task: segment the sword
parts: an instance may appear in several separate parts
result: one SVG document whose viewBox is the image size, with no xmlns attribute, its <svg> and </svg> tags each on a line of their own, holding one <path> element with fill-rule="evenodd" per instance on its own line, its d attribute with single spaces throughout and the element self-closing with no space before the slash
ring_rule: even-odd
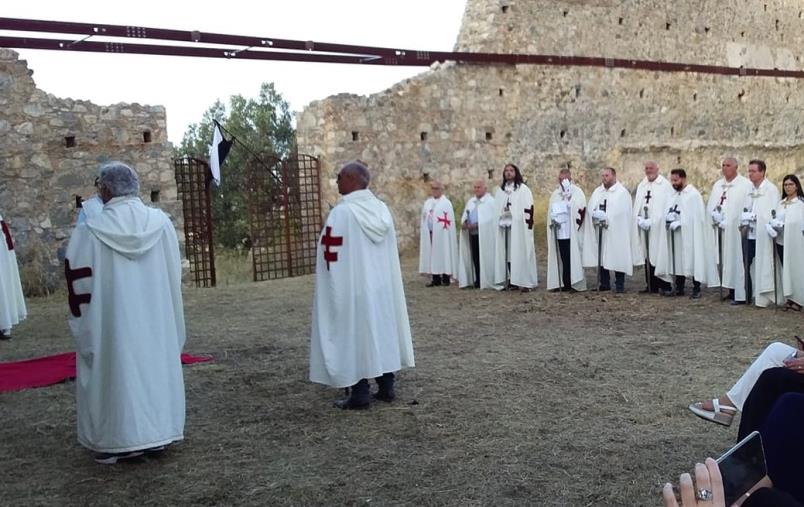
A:
<svg viewBox="0 0 804 507">
<path fill-rule="evenodd" d="M 774 305 L 775 303 L 774 311 L 778 310 L 778 306 L 777 279 L 777 274 L 776 251 L 775 242 L 773 238 L 771 238 L 771 242 L 773 267 L 773 277 L 774 299 Z M 776 220 L 776 210 L 771 210 L 772 219 Z"/>
<path fill-rule="evenodd" d="M 505 289 L 506 291 L 510 290 L 510 273 L 509 250 L 509 233 L 510 227 L 504 227 L 505 233 L 505 268 L 506 272 Z"/>
<path fill-rule="evenodd" d="M 723 299 L 723 261 L 722 254 L 723 256 L 722 243 L 722 230 L 718 224 L 714 222 L 713 226 L 717 229 L 718 251 L 718 263 L 719 285 L 719 295 L 721 302 Z M 722 209 L 720 205 L 716 207 L 716 212 L 721 213 Z"/>
<path fill-rule="evenodd" d="M 559 284 L 559 288 L 563 289 L 562 265 L 562 261 L 560 252 L 559 241 L 557 235 L 558 230 L 560 226 L 556 221 L 552 220 L 551 221 L 550 227 L 553 232 L 554 239 L 556 251 L 555 250 L 556 258 L 556 263 L 557 273 Z"/>
<path fill-rule="evenodd" d="M 600 291 L 600 275 L 602 268 L 602 232 L 604 225 L 600 223 L 600 221 L 596 219 L 595 224 L 598 230 L 598 256 L 597 279 L 597 290 Z M 598 209 L 605 212 L 607 207 L 607 201 L 608 200 L 604 199 L 603 203 L 598 206 Z"/>
<path fill-rule="evenodd" d="M 672 269 L 673 273 L 672 274 L 673 290 L 676 295 L 678 295 L 678 290 L 677 273 L 676 266 L 675 243 L 675 231 L 671 227 L 672 222 L 666 220 L 666 225 L 669 232 L 671 236 L 671 249 Z M 679 214 L 680 212 L 677 208 L 677 203 L 674 207 L 669 209 L 667 213 L 672 213 Z"/>
<path fill-rule="evenodd" d="M 746 304 L 751 304 L 752 300 L 752 295 L 748 293 L 748 286 L 750 274 L 749 269 L 749 265 L 745 253 L 745 249 L 747 245 L 747 238 L 748 230 L 750 226 L 747 224 L 743 226 L 742 222 L 739 228 L 741 233 L 742 238 L 741 242 L 743 251 L 742 254 L 744 270 L 744 282 L 746 294 Z M 748 208 L 744 206 L 743 211 L 745 213 L 749 212 Z"/>
<path fill-rule="evenodd" d="M 646 260 L 645 270 L 646 282 L 648 289 L 649 293 L 652 293 L 652 288 L 650 272 L 649 239 L 649 229 L 645 231 L 645 238 Z M 648 206 L 646 205 L 643 209 L 643 218 L 648 221 Z"/>
</svg>

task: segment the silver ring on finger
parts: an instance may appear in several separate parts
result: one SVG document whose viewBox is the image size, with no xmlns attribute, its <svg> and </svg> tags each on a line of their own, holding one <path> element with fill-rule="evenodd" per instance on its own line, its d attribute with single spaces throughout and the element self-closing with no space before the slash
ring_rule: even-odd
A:
<svg viewBox="0 0 804 507">
<path fill-rule="evenodd" d="M 708 502 L 713 500 L 713 492 L 709 489 L 700 488 L 696 492 L 696 500 Z"/>
</svg>

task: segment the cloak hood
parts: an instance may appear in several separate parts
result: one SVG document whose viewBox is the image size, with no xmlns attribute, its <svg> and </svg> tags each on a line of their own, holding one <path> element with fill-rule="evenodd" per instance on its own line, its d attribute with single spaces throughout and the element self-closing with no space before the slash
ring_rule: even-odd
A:
<svg viewBox="0 0 804 507">
<path fill-rule="evenodd" d="M 125 196 L 113 198 L 104 205 L 103 212 L 87 217 L 86 226 L 100 241 L 113 250 L 130 259 L 138 258 L 146 253 L 157 244 L 162 237 L 165 225 L 169 220 L 165 213 L 160 210 L 148 207 L 143 204 L 139 197 Z"/>
</svg>

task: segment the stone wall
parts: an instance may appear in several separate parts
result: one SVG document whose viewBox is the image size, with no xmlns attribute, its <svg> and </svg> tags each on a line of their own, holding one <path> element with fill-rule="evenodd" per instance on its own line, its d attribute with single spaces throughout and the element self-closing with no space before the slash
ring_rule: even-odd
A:
<svg viewBox="0 0 804 507">
<path fill-rule="evenodd" d="M 473 178 L 490 178 L 490 184 L 498 184 L 504 162 L 516 162 L 532 187 L 543 196 L 552 191 L 558 168 L 570 166 L 588 194 L 598 183 L 598 169 L 607 164 L 616 168 L 625 184 L 633 188 L 639 181 L 645 159 L 656 160 L 666 174 L 672 167 L 684 167 L 705 195 L 718 175 L 721 157 L 734 154 L 744 162 L 751 158 L 764 158 L 777 185 L 784 173 L 804 171 L 804 134 L 800 125 L 804 108 L 803 81 L 790 79 L 736 77 L 596 68 L 453 64 L 448 62 L 372 96 L 339 95 L 310 104 L 297 118 L 300 151 L 322 157 L 324 200 L 330 204 L 336 199 L 334 171 L 346 159 L 361 158 L 374 169 L 373 189 L 389 203 L 395 214 L 403 248 L 416 245 L 419 209 L 428 192 L 425 176 L 444 180 L 448 194 L 462 203 L 469 194 Z M 529 1 L 469 0 L 456 50 L 541 53 L 647 59 L 734 66 L 738 65 L 799 69 L 804 47 L 802 8 L 781 1 L 758 3 L 743 0 L 695 2 L 577 0 L 571 1 L 535 0 Z"/>
<path fill-rule="evenodd" d="M 172 145 L 167 141 L 165 109 L 161 106 L 144 106 L 137 104 L 96 105 L 89 102 L 58 98 L 37 89 L 26 63 L 15 51 L 0 49 L 0 209 L 14 236 L 24 282 L 30 291 L 41 290 L 43 286 L 52 289 L 62 283 L 61 266 L 64 250 L 77 215 L 76 196 L 91 197 L 98 164 L 110 160 L 120 160 L 136 168 L 141 180 L 141 196 L 146 203 L 154 203 L 180 222 L 181 217 L 172 162 Z"/>
</svg>

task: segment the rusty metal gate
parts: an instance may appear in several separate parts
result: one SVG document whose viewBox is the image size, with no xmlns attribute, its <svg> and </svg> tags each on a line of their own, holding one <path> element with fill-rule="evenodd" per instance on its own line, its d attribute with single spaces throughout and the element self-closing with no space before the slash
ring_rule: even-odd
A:
<svg viewBox="0 0 804 507">
<path fill-rule="evenodd" d="M 178 196 L 182 203 L 184 220 L 185 252 L 190 264 L 191 277 L 197 287 L 214 287 L 216 283 L 210 190 L 210 184 L 212 180 L 210 168 L 206 162 L 195 158 L 184 157 L 174 159 L 174 165 Z"/>
<path fill-rule="evenodd" d="M 295 154 L 284 160 L 274 157 L 250 159 L 247 168 L 247 196 L 251 236 L 254 281 L 258 281 L 309 274 L 315 271 L 317 242 L 321 227 L 319 160 L 309 155 Z"/>
</svg>

